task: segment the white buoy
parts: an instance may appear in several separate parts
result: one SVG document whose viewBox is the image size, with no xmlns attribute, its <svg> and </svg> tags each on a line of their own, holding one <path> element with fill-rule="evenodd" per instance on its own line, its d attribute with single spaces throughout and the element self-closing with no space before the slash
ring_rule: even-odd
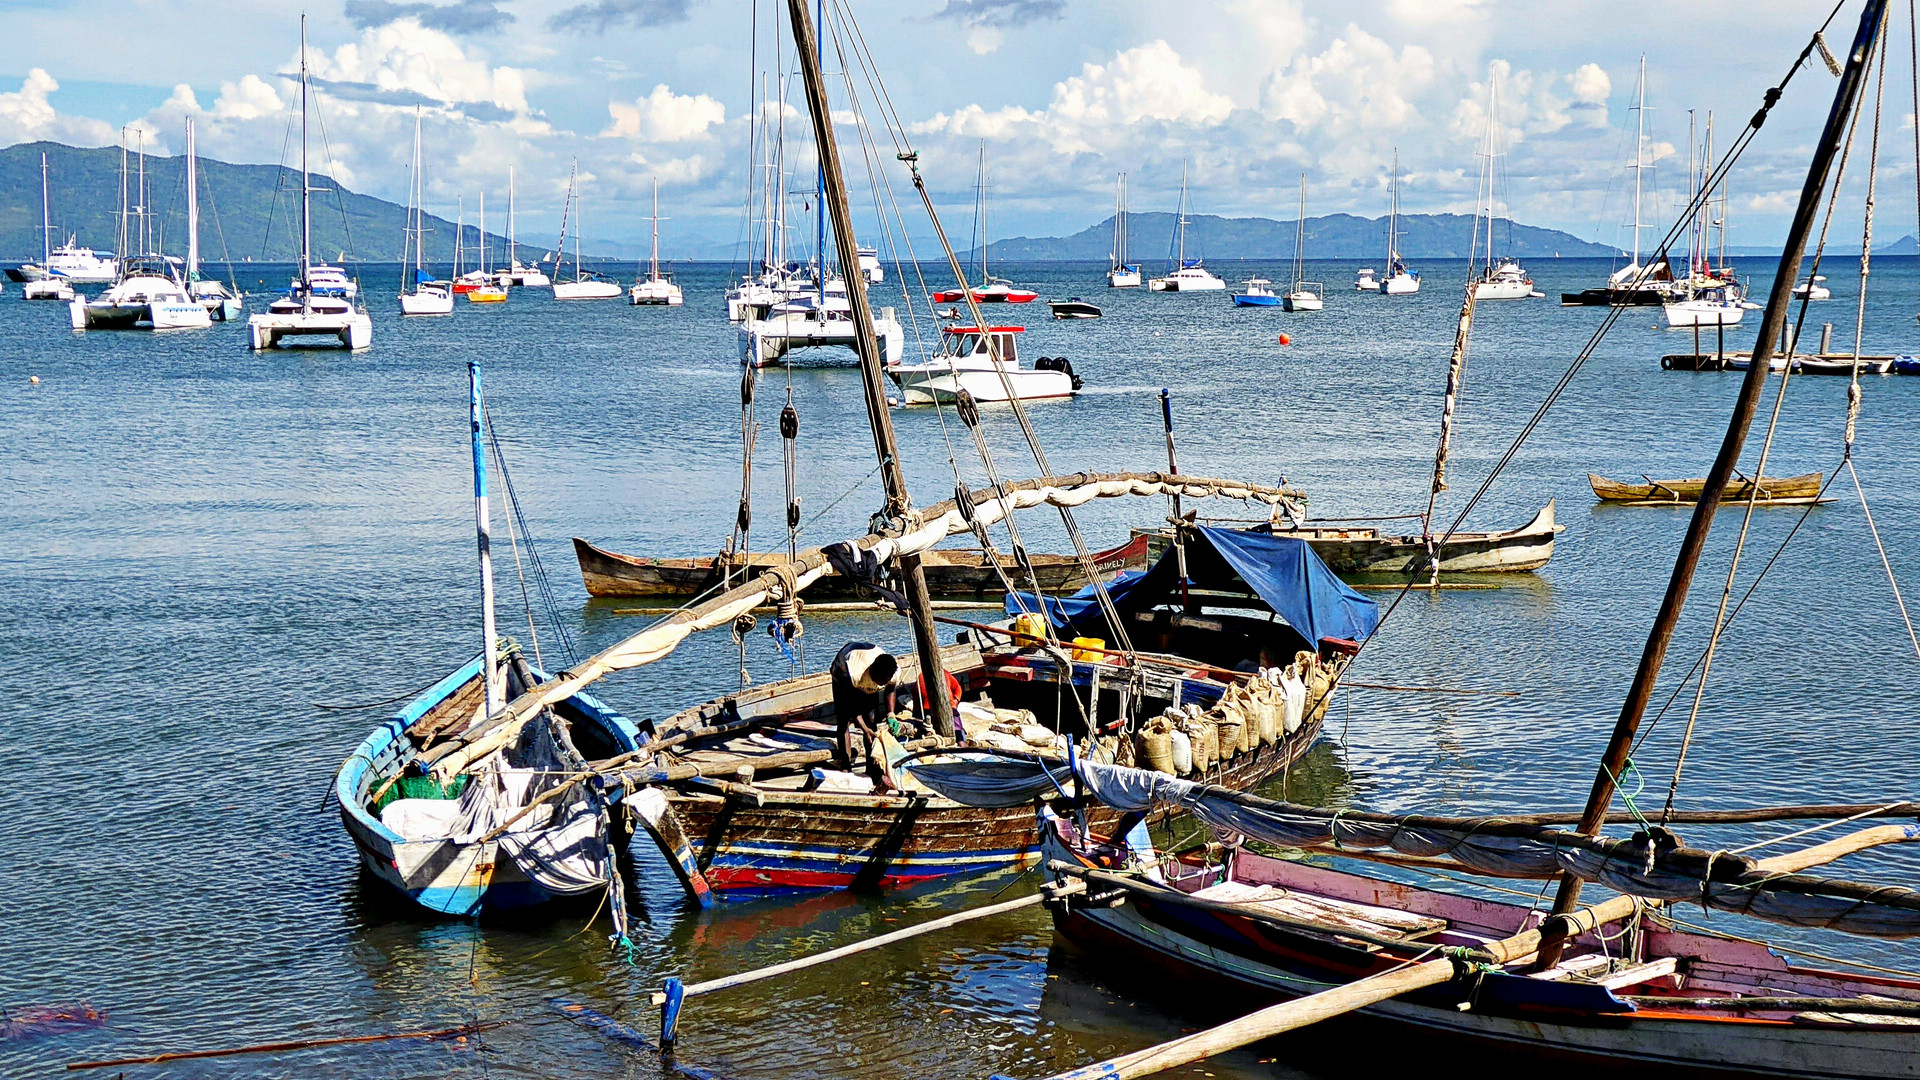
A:
<svg viewBox="0 0 1920 1080">
<path fill-rule="evenodd" d="M 37 384 L 41 382 L 39 376 L 35 375 L 30 377 L 30 384 Z"/>
</svg>

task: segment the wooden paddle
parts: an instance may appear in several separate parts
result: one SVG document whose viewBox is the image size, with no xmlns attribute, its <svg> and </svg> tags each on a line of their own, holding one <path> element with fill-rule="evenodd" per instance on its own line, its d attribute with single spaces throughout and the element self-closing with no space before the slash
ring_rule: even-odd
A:
<svg viewBox="0 0 1920 1080">
<path fill-rule="evenodd" d="M 1194 1034 L 1057 1075 L 1048 1080 L 1126 1080 L 1158 1073 L 1418 990 L 1451 981 L 1458 970 L 1454 959 L 1444 958 L 1410 964 L 1314 994 L 1287 1001 Z M 1637 908 L 1651 909 L 1664 906 L 1666 902 L 1622 896 L 1548 920 L 1544 925 L 1468 950 L 1474 961 L 1500 966 L 1531 957 L 1545 942 L 1561 942 L 1632 915 Z M 1875 846 L 1914 839 L 1903 825 L 1883 825 L 1864 829 L 1813 847 L 1759 861 L 1758 868 L 1771 873 L 1794 873 Z"/>
</svg>

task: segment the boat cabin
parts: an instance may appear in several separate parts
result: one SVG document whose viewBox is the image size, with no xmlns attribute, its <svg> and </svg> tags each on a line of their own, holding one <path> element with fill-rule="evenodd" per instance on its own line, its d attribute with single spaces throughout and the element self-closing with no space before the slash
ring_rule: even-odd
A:
<svg viewBox="0 0 1920 1080">
<path fill-rule="evenodd" d="M 992 340 L 991 349 L 997 351 L 999 360 L 1005 364 L 1018 364 L 1016 335 L 1024 333 L 1024 327 L 1012 326 L 990 326 L 983 331 L 977 326 L 944 328 L 941 349 L 937 356 L 941 359 L 977 357 L 984 362 L 990 355 L 988 339 L 990 334 Z"/>
</svg>

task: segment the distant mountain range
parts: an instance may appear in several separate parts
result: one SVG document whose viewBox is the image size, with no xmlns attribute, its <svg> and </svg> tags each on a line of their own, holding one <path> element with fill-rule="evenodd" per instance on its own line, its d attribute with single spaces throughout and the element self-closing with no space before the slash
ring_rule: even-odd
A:
<svg viewBox="0 0 1920 1080">
<path fill-rule="evenodd" d="M 0 151 L 0 259 L 37 259 L 41 250 L 41 153 L 48 155 L 55 245 L 71 234 L 82 244 L 109 251 L 116 248 L 120 153 L 117 148 L 82 149 L 49 142 L 18 144 Z M 265 165 L 236 165 L 201 157 L 201 250 L 204 259 L 282 261 L 298 258 L 299 170 Z M 346 190 L 315 173 L 313 201 L 312 243 L 316 259 L 398 260 L 406 214 L 404 206 Z M 180 255 L 185 249 L 184 157 L 147 157 L 145 167 L 154 228 L 166 252 Z M 444 270 L 453 255 L 455 222 L 428 215 L 427 255 Z M 481 233 L 470 221 L 463 237 L 469 265 L 475 265 Z M 551 250 L 523 242 L 519 257 L 529 263 Z M 503 236 L 489 231 L 495 259 L 506 250 Z"/>
<path fill-rule="evenodd" d="M 1231 218 L 1208 215 L 1188 215 L 1185 255 L 1217 261 L 1293 258 L 1297 223 L 1258 217 Z M 1306 219 L 1306 257 L 1385 260 L 1387 219 L 1335 214 Z M 990 261 L 1104 261 L 1113 249 L 1114 224 L 1111 218 L 1066 237 L 1016 238 L 994 241 L 988 247 Z M 1456 214 L 1404 214 L 1399 217 L 1401 255 L 1408 259 L 1466 257 L 1472 249 L 1475 218 Z M 1565 232 L 1502 221 L 1496 222 L 1496 251 L 1523 258 L 1612 256 L 1615 248 L 1582 240 Z M 1163 213 L 1131 213 L 1128 218 L 1129 260 L 1151 266 L 1170 260 L 1176 215 Z"/>
</svg>

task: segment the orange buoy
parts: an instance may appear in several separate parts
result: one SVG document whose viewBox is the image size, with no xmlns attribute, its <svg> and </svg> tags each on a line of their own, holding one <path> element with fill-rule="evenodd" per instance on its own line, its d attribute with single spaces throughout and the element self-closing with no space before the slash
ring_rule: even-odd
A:
<svg viewBox="0 0 1920 1080">
<path fill-rule="evenodd" d="M 1278 344 L 1284 346 L 1290 345 L 1290 337 L 1283 333 L 1278 336 Z"/>
</svg>

